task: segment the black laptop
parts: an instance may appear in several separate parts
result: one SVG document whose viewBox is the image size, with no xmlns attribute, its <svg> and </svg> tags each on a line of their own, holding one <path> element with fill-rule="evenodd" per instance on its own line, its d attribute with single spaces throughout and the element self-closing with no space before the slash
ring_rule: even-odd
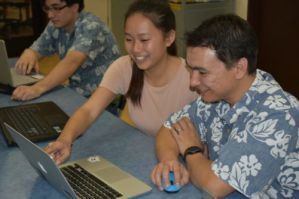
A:
<svg viewBox="0 0 299 199">
<path fill-rule="evenodd" d="M 23 134 L 26 138 L 34 142 L 44 141 L 57 138 L 64 127 L 69 117 L 61 108 L 57 106 L 54 102 L 48 101 L 49 102 L 44 102 L 28 104 L 24 104 L 15 106 L 3 107 L 0 108 L 0 123 L 1 131 L 4 136 L 5 140 L 9 146 L 16 145 L 13 139 L 4 125 L 4 121 L 5 122 L 13 127 L 18 131 Z"/>
</svg>

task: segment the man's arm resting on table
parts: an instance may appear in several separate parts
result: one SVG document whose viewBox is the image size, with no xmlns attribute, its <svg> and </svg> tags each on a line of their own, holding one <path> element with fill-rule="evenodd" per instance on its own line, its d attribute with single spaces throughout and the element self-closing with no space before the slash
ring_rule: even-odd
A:
<svg viewBox="0 0 299 199">
<path fill-rule="evenodd" d="M 186 158 L 186 164 L 187 164 L 190 175 L 191 180 L 195 186 L 200 187 L 214 197 L 219 198 L 223 197 L 229 194 L 234 191 L 236 190 L 228 184 L 217 176 L 215 174 L 213 170 L 211 169 L 212 161 L 207 158 L 203 153 L 195 153 L 197 154 L 188 155 Z"/>
<path fill-rule="evenodd" d="M 157 157 L 160 162 L 154 168 L 151 175 L 153 183 L 156 184 L 160 191 L 164 190 L 164 186 L 170 186 L 169 175 L 169 171 L 173 171 L 175 178 L 175 184 L 181 186 L 186 184 L 189 180 L 189 175 L 185 167 L 178 161 L 179 151 L 178 147 L 175 141 L 172 136 L 169 132 L 169 129 L 165 127 L 161 127 L 156 137 L 156 151 Z"/>
<path fill-rule="evenodd" d="M 40 95 L 49 90 L 60 84 L 61 84 L 65 81 L 83 64 L 87 58 L 87 55 L 81 52 L 77 51 L 71 51 L 67 53 L 67 54 L 50 72 L 44 79 L 36 83 L 34 86 L 38 88 Z"/>
<path fill-rule="evenodd" d="M 156 137 L 156 150 L 157 158 L 162 162 L 164 161 L 177 159 L 179 155 L 179 150 L 175 140 L 169 131 L 169 129 L 163 126 L 159 131 L 159 132 Z"/>
<path fill-rule="evenodd" d="M 41 54 L 34 50 L 30 48 L 26 48 L 23 52 L 22 54 L 25 53 L 33 53 L 36 57 L 37 59 L 41 59 L 43 56 Z"/>
<path fill-rule="evenodd" d="M 17 61 L 15 65 L 15 70 L 16 68 L 17 73 L 25 75 L 30 73 L 33 70 L 31 69 L 35 69 L 36 72 L 39 72 L 39 65 L 38 60 L 43 56 L 36 51 L 30 48 L 26 48 L 28 49 L 25 49 Z"/>
<path fill-rule="evenodd" d="M 195 186 L 200 187 L 214 197 L 219 198 L 223 197 L 234 191 L 235 189 L 221 179 L 215 175 L 211 168 L 212 161 L 207 158 L 204 154 L 200 153 L 189 155 L 186 158 L 186 162 L 191 180 Z M 171 134 L 170 130 L 166 127 L 162 127 L 159 132 L 156 138 L 156 150 L 157 156 L 160 162 L 166 162 L 172 160 L 176 160 L 179 154 L 179 150 L 175 140 Z"/>
</svg>

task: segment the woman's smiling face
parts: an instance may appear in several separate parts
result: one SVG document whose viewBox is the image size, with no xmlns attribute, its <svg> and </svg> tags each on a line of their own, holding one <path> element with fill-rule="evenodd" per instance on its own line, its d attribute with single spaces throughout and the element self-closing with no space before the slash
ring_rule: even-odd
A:
<svg viewBox="0 0 299 199">
<path fill-rule="evenodd" d="M 140 69 L 145 70 L 149 70 L 153 67 L 157 66 L 162 59 L 167 55 L 167 47 L 171 45 L 171 43 L 165 34 L 160 30 L 146 17 L 140 13 L 136 13 L 127 18 L 125 25 L 125 47 L 128 53 Z"/>
</svg>

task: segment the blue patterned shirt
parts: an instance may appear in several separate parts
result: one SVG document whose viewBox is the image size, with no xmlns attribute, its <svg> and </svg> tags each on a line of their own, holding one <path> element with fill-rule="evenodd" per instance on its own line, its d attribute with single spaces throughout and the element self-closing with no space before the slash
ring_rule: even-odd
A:
<svg viewBox="0 0 299 199">
<path fill-rule="evenodd" d="M 164 125 L 168 128 L 179 119 L 184 116 L 189 117 L 193 123 L 203 142 L 208 145 L 209 155 L 209 159 L 213 160 L 212 169 L 217 176 L 228 183 L 237 190 L 225 198 L 247 198 L 262 199 L 299 198 L 299 103 L 297 99 L 283 90 L 270 74 L 260 70 L 257 70 L 256 78 L 252 85 L 240 101 L 232 107 L 227 103 L 223 101 L 215 103 L 204 103 L 200 97 L 191 104 L 184 107 L 184 109 L 171 115 L 168 121 Z"/>
<path fill-rule="evenodd" d="M 99 18 L 92 14 L 84 11 L 81 11 L 71 33 L 69 33 L 63 28 L 56 28 L 50 21 L 44 31 L 36 41 L 32 44 L 31 48 L 44 56 L 48 56 L 57 53 L 62 60 L 66 56 L 67 52 L 74 50 L 82 52 L 88 56 L 87 60 L 85 61 L 69 79 L 69 86 L 78 93 L 86 97 L 90 96 L 95 89 L 96 89 L 102 78 L 104 73 L 109 65 L 120 55 L 114 36 L 105 24 Z"/>
</svg>

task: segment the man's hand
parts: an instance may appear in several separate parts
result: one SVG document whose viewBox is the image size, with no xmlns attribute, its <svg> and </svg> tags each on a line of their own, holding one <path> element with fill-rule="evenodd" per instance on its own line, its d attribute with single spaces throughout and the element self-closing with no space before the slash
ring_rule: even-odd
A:
<svg viewBox="0 0 299 199">
<path fill-rule="evenodd" d="M 58 165 L 59 165 L 65 161 L 70 155 L 71 151 L 71 147 L 72 145 L 68 143 L 58 140 L 57 140 L 54 142 L 49 143 L 47 147 L 44 149 L 53 159 L 56 163 Z"/>
<path fill-rule="evenodd" d="M 23 75 L 30 74 L 33 68 L 38 74 L 39 70 L 38 57 L 37 53 L 30 49 L 26 49 L 22 54 L 18 60 L 17 61 L 15 65 L 16 72 Z"/>
<path fill-rule="evenodd" d="M 20 86 L 15 89 L 12 94 L 11 99 L 14 100 L 22 100 L 20 101 L 30 100 L 38 97 L 43 93 L 42 89 L 38 86 L 37 85 L 34 85 L 30 86 Z"/>
<path fill-rule="evenodd" d="M 180 154 L 183 155 L 186 149 L 192 146 L 198 146 L 202 148 L 204 148 L 204 146 L 201 141 L 196 130 L 193 125 L 189 118 L 185 117 L 183 117 L 183 118 L 174 124 L 170 130 L 172 134 L 176 141 L 179 148 Z"/>
<path fill-rule="evenodd" d="M 177 160 L 172 160 L 168 161 L 162 162 L 156 165 L 153 170 L 151 175 L 152 181 L 158 187 L 160 191 L 163 191 L 163 187 L 169 186 L 170 185 L 169 178 L 169 172 L 172 171 L 174 172 L 175 180 L 175 184 L 179 186 L 182 186 L 188 183 L 189 179 L 189 174 L 183 165 Z M 163 181 L 162 179 L 163 177 Z"/>
</svg>

